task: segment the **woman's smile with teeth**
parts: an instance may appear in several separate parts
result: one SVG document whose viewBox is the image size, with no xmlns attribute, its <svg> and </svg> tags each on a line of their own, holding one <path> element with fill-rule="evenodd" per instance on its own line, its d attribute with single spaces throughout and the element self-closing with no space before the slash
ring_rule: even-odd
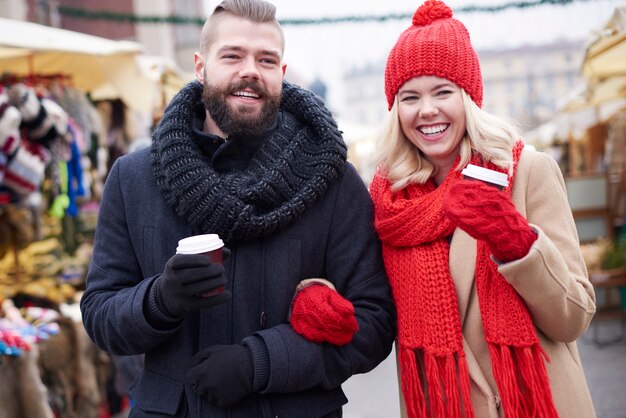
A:
<svg viewBox="0 0 626 418">
<path fill-rule="evenodd" d="M 440 133 L 447 129 L 447 127 L 450 125 L 446 124 L 438 124 L 440 125 L 423 126 L 418 128 L 418 130 L 422 133 L 426 135 L 435 135 Z"/>
</svg>

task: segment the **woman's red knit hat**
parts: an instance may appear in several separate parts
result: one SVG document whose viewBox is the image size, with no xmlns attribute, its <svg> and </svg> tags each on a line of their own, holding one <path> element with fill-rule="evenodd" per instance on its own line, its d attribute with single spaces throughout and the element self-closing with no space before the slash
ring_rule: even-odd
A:
<svg viewBox="0 0 626 418">
<path fill-rule="evenodd" d="M 429 75 L 444 78 L 453 82 L 465 90 L 478 106 L 482 106 L 483 86 L 480 65 L 477 55 L 471 44 L 469 34 L 465 26 L 459 21 L 452 17 L 452 11 L 443 1 L 433 0 L 426 0 L 416 11 L 412 20 L 412 25 L 401 34 L 389 55 L 385 70 L 385 92 L 388 103 L 388 108 L 391 109 L 396 95 L 401 86 L 410 79 L 419 76 Z"/>
</svg>

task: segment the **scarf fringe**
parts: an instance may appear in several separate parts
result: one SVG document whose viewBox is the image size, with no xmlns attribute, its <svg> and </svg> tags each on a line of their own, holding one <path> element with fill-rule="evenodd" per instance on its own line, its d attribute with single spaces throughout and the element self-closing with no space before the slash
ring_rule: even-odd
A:
<svg viewBox="0 0 626 418">
<path fill-rule="evenodd" d="M 506 415 L 521 418 L 558 418 L 558 414 L 554 405 L 544 360 L 549 362 L 548 357 L 538 342 L 529 347 L 513 347 L 489 343 L 489 349 L 492 361 L 492 368 Z"/>
<path fill-rule="evenodd" d="M 447 411 L 447 416 L 454 417 L 460 417 L 460 399 L 458 391 L 459 385 L 458 376 L 453 356 L 448 356 L 446 357 L 440 357 L 437 359 L 439 363 L 440 371 L 443 371 L 444 375 L 444 388 Z"/>
<path fill-rule="evenodd" d="M 428 396 L 428 400 L 430 403 L 430 408 L 431 416 L 438 417 L 445 417 L 446 408 L 445 407 L 445 402 L 442 391 L 441 373 L 439 372 L 436 358 L 433 354 L 424 354 L 424 359 L 426 374 Z"/>
<path fill-rule="evenodd" d="M 400 348 L 399 355 L 401 374 L 401 380 L 402 390 L 405 400 L 405 404 L 409 418 L 427 418 L 426 414 L 425 401 L 418 370 L 417 369 L 417 361 L 414 350 L 407 348 Z"/>
<path fill-rule="evenodd" d="M 418 367 L 417 357 L 414 350 L 409 348 L 400 348 L 399 353 L 399 359 L 401 370 L 401 382 L 408 418 L 474 418 L 474 414 L 470 392 L 469 374 L 465 356 L 461 354 L 457 356 L 453 354 L 442 356 L 424 353 L 424 373 L 428 395 L 428 405 L 425 398 Z"/>
<path fill-rule="evenodd" d="M 461 392 L 464 410 L 467 418 L 474 418 L 474 413 L 471 398 L 470 386 L 469 373 L 465 355 L 462 352 L 459 356 L 459 371 L 461 387 Z"/>
</svg>

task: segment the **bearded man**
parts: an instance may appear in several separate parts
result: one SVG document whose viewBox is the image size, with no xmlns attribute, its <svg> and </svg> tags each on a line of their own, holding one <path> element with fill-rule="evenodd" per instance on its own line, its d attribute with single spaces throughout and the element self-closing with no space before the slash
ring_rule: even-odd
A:
<svg viewBox="0 0 626 418">
<path fill-rule="evenodd" d="M 154 134 L 151 147 L 120 157 L 109 173 L 102 198 L 92 260 L 81 305 L 84 325 L 97 346 L 116 355 L 145 354 L 143 370 L 129 390 L 133 402 L 129 417 L 339 417 L 347 400 L 340 385 L 353 375 L 370 371 L 389 355 L 394 338 L 395 313 L 381 256 L 380 243 L 373 228 L 372 204 L 364 183 L 346 159 L 346 146 L 330 112 L 315 94 L 285 81 L 284 35 L 275 17 L 275 6 L 262 0 L 226 0 L 217 6 L 203 28 L 200 46 L 194 57 L 195 81 L 184 87 L 168 106 Z M 227 244 L 223 264 L 197 254 L 175 254 L 179 239 L 198 234 L 216 234 Z"/>
</svg>

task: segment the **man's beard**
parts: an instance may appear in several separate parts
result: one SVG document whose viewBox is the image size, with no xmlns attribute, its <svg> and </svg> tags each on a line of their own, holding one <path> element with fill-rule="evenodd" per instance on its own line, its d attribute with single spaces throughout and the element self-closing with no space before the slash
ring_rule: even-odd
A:
<svg viewBox="0 0 626 418">
<path fill-rule="evenodd" d="M 257 82 L 243 80 L 223 88 L 209 83 L 206 76 L 203 86 L 203 100 L 206 109 L 218 128 L 227 136 L 238 135 L 260 136 L 275 119 L 279 110 L 281 97 L 280 93 L 272 95 Z M 261 108 L 260 114 L 256 117 L 253 113 L 257 109 L 242 104 L 233 109 L 229 107 L 227 99 L 232 92 L 245 90 L 249 89 L 265 100 Z"/>
</svg>

